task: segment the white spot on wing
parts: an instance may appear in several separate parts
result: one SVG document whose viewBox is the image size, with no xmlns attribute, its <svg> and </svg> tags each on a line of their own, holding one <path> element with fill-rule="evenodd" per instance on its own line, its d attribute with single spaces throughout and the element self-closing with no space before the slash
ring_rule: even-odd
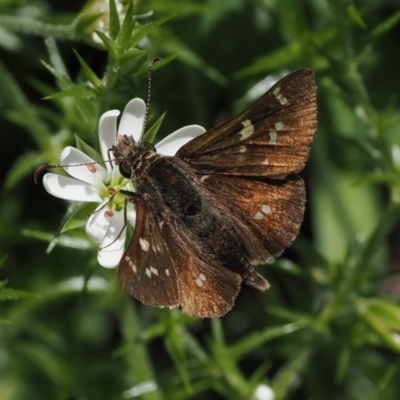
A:
<svg viewBox="0 0 400 400">
<path fill-rule="evenodd" d="M 254 127 L 249 119 L 246 120 L 242 122 L 243 128 L 239 133 L 240 137 L 241 136 L 240 140 L 244 140 L 251 136 L 254 132 Z"/>
<path fill-rule="evenodd" d="M 288 100 L 284 97 L 280 91 L 280 87 L 278 85 L 273 91 L 273 93 L 276 98 L 280 103 L 282 105 L 284 105 L 288 103 Z"/>
<path fill-rule="evenodd" d="M 253 218 L 257 220 L 262 220 L 264 218 L 264 214 L 269 214 L 271 211 L 270 207 L 267 205 L 262 203 L 260 211 L 258 211 L 254 214 Z"/>
<path fill-rule="evenodd" d="M 257 211 L 254 215 L 254 219 L 259 220 L 263 219 L 263 213 L 259 211 Z"/>
<path fill-rule="evenodd" d="M 147 240 L 143 238 L 139 238 L 139 243 L 143 251 L 147 252 L 149 249 L 149 244 L 148 240 Z"/>
<path fill-rule="evenodd" d="M 282 122 L 279 122 L 275 123 L 275 128 L 278 132 L 279 131 L 284 129 L 284 124 Z"/>
<path fill-rule="evenodd" d="M 241 153 L 245 153 L 247 150 L 246 146 L 240 146 L 239 151 Z"/>
<path fill-rule="evenodd" d="M 165 272 L 166 275 L 169 276 L 170 276 L 170 274 L 169 269 L 166 269 Z"/>
<path fill-rule="evenodd" d="M 195 281 L 196 285 L 200 287 L 203 286 L 203 282 L 206 281 L 206 278 L 204 274 L 202 273 L 200 273 L 198 277 Z"/>
<path fill-rule="evenodd" d="M 150 278 L 151 276 L 151 272 L 149 268 L 146 268 L 145 272 L 148 277 Z"/>
<path fill-rule="evenodd" d="M 137 267 L 136 266 L 128 255 L 127 254 L 124 258 L 125 260 L 129 265 L 134 273 L 138 272 L 137 271 Z"/>
<path fill-rule="evenodd" d="M 266 214 L 269 214 L 271 211 L 270 207 L 268 205 L 264 204 L 261 207 L 261 211 Z"/>
<path fill-rule="evenodd" d="M 270 131 L 272 132 L 269 132 L 270 140 L 269 139 L 269 144 L 274 145 L 276 144 L 277 134 L 278 133 L 274 131 Z"/>
<path fill-rule="evenodd" d="M 150 268 L 150 272 L 158 276 L 158 270 L 155 268 L 151 266 Z"/>
</svg>

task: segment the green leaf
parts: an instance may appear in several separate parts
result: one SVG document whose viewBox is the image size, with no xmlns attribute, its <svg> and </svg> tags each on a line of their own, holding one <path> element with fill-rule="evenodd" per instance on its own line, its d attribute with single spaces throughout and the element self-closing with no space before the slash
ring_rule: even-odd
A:
<svg viewBox="0 0 400 400">
<path fill-rule="evenodd" d="M 147 131 L 144 136 L 144 141 L 151 143 L 154 143 L 154 140 L 159 129 L 163 121 L 166 114 L 166 112 L 164 112 L 158 119 Z"/>
<path fill-rule="evenodd" d="M 0 291 L 0 301 L 17 300 L 26 299 L 24 298 L 33 297 L 39 297 L 39 295 L 34 293 L 29 292 L 10 288 L 5 288 Z"/>
<path fill-rule="evenodd" d="M 69 367 L 58 355 L 54 349 L 45 346 L 39 343 L 20 343 L 18 345 L 18 351 L 24 355 L 24 358 L 34 365 L 36 369 L 49 378 L 49 379 L 62 387 L 69 381 L 71 375 L 71 371 L 69 371 Z"/>
<path fill-rule="evenodd" d="M 33 178 L 33 173 L 36 167 L 40 164 L 45 163 L 45 156 L 36 152 L 31 152 L 22 155 L 16 159 L 13 165 L 7 174 L 6 179 L 4 185 L 5 189 L 9 190 L 13 188 L 23 179 L 27 176 L 31 174 Z"/>
<path fill-rule="evenodd" d="M 54 234 L 42 231 L 29 229 L 23 229 L 21 233 L 22 233 L 23 236 L 30 238 L 34 238 L 44 242 L 49 242 L 54 238 Z"/>
<path fill-rule="evenodd" d="M 119 33 L 120 29 L 120 22 L 118 12 L 116 5 L 115 0 L 109 0 L 109 29 L 110 37 L 114 40 L 116 39 Z"/>
<path fill-rule="evenodd" d="M 54 98 L 60 97 L 61 98 L 67 96 L 72 96 L 77 108 L 81 114 L 82 118 L 87 122 L 90 120 L 90 116 L 93 115 L 93 102 L 86 100 L 97 96 L 96 92 L 86 86 L 82 84 L 74 85 L 70 79 L 47 64 L 42 62 L 46 67 L 57 79 L 61 88 L 66 90 L 66 93 L 59 95 L 55 94 Z M 75 89 L 77 93 L 71 93 L 71 88 L 75 87 L 80 86 L 80 89 Z M 51 99 L 51 96 L 47 97 Z"/>
<path fill-rule="evenodd" d="M 367 26 L 360 13 L 358 9 L 352 4 L 347 8 L 348 17 L 349 15 L 350 20 L 362 28 L 366 29 L 368 27 Z"/>
<path fill-rule="evenodd" d="M 69 97 L 78 98 L 96 98 L 97 96 L 96 92 L 85 84 L 81 83 L 79 83 L 71 86 L 59 92 L 49 95 L 45 97 L 45 100 L 53 99 L 57 99 Z"/>
<path fill-rule="evenodd" d="M 119 60 L 120 66 L 125 66 L 123 64 L 127 63 L 130 61 L 136 61 L 138 60 L 147 54 L 147 50 L 143 50 L 135 48 L 133 48 L 126 51 L 120 56 Z"/>
<path fill-rule="evenodd" d="M 300 373 L 306 368 L 310 355 L 310 350 L 307 348 L 303 348 L 300 353 L 291 358 L 289 362 L 281 368 L 279 372 L 275 377 L 272 382 L 271 387 L 275 395 L 274 400 L 283 400 L 288 398 L 288 394 L 294 385 L 298 382 Z"/>
<path fill-rule="evenodd" d="M 49 58 L 54 69 L 60 74 L 66 76 L 70 79 L 67 68 L 62 58 L 62 56 L 59 51 L 56 40 L 52 37 L 50 37 L 45 40 L 45 44 L 49 55 Z"/>
<path fill-rule="evenodd" d="M 73 24 L 77 33 L 83 36 L 87 31 L 91 31 L 96 22 L 100 20 L 104 15 L 104 12 L 93 12 L 93 13 L 85 11 L 85 9 L 83 9 L 83 10 L 77 17 L 74 21 Z"/>
<path fill-rule="evenodd" d="M 132 48 L 131 37 L 132 33 L 136 23 L 136 19 L 134 18 L 133 9 L 133 3 L 129 3 L 123 23 L 118 35 L 117 42 L 121 47 L 123 51 L 128 48 Z"/>
<path fill-rule="evenodd" d="M 400 331 L 400 305 L 388 300 L 380 298 L 376 298 L 367 301 L 368 309 L 376 315 L 383 321 L 384 321 L 386 325 L 393 329 Z"/>
<path fill-rule="evenodd" d="M 398 340 L 400 327 L 400 306 L 381 299 L 377 299 L 367 300 L 361 299 L 356 302 L 357 310 L 364 321 L 371 329 L 382 341 L 388 347 L 400 353 L 400 344 Z"/>
<path fill-rule="evenodd" d="M 180 328 L 176 324 L 172 324 L 172 325 L 168 331 L 166 341 L 166 347 L 170 354 L 178 370 L 181 379 L 187 391 L 190 393 L 192 392 L 190 381 L 190 377 L 188 373 L 188 369 L 184 344 L 182 340 L 182 333 Z"/>
<path fill-rule="evenodd" d="M 230 347 L 230 352 L 231 356 L 235 359 L 240 359 L 248 353 L 257 349 L 262 345 L 267 342 L 276 338 L 281 337 L 301 329 L 305 328 L 308 324 L 302 321 L 266 329 L 260 332 L 254 333 L 247 336 L 243 339 L 238 341 Z"/>
<path fill-rule="evenodd" d="M 154 63 L 152 68 L 153 72 L 159 69 L 168 64 L 172 61 L 179 56 L 179 53 L 175 54 L 174 54 L 160 60 Z M 147 74 L 148 68 L 148 64 L 143 64 L 140 70 L 139 74 L 143 74 L 141 75 Z"/>
<path fill-rule="evenodd" d="M 63 40 L 73 40 L 77 39 L 74 29 L 73 24 L 47 23 L 38 20 L 38 17 L 33 18 L 22 16 L 0 15 L 0 26 L 15 32 L 20 32 L 29 36 L 38 36 L 44 38 L 52 37 Z"/>
<path fill-rule="evenodd" d="M 103 82 L 97 76 L 82 57 L 81 57 L 77 51 L 73 49 L 74 52 L 81 66 L 86 77 L 93 85 L 98 91 L 102 91 L 104 88 Z"/>
<path fill-rule="evenodd" d="M 169 54 L 175 54 L 179 55 L 179 59 L 185 63 L 199 70 L 203 74 L 218 84 L 222 86 L 226 86 L 228 82 L 224 75 L 223 75 L 214 68 L 210 67 L 207 63 L 182 41 L 180 40 L 169 32 L 162 32 L 163 37 L 166 36 L 164 45 Z"/>
<path fill-rule="evenodd" d="M 148 35 L 153 29 L 162 25 L 175 16 L 168 16 L 155 21 L 144 26 L 139 27 L 135 33 L 131 36 L 131 45 L 132 47 L 136 47 L 142 39 Z"/>
<path fill-rule="evenodd" d="M 85 142 L 77 135 L 75 134 L 76 147 L 95 161 L 99 162 L 103 161 L 102 155 Z"/>
<path fill-rule="evenodd" d="M 351 349 L 352 351 L 351 346 L 345 345 L 341 351 L 339 356 L 339 360 L 336 373 L 336 382 L 341 383 L 342 383 L 347 374 L 351 359 Z"/>
<path fill-rule="evenodd" d="M 48 64 L 44 61 L 41 61 L 42 63 L 49 71 L 53 76 L 55 76 L 62 89 L 70 88 L 72 84 L 73 84 L 69 77 L 58 71 L 52 66 Z"/>
<path fill-rule="evenodd" d="M 372 37 L 377 38 L 386 34 L 398 24 L 400 20 L 400 11 L 397 11 L 391 15 L 385 20 L 376 26 L 373 30 L 371 34 Z"/>
<path fill-rule="evenodd" d="M 8 70 L 3 65 L 2 61 L 0 61 L 0 80 L 1 84 L 0 95 L 0 100 L 3 106 L 4 107 L 9 110 L 8 115 L 13 114 L 19 117 L 20 122 L 27 130 L 32 138 L 42 150 L 46 148 L 51 137 L 51 131 L 39 114 L 37 107 L 34 106 L 25 94 L 21 86 L 24 82 L 18 82 Z M 2 109 L 3 116 L 6 116 L 5 110 Z"/>
<path fill-rule="evenodd" d="M 45 251 L 49 254 L 53 248 L 57 245 L 59 245 L 63 247 L 84 250 L 90 249 L 94 247 L 92 242 L 89 239 L 81 237 L 74 237 L 70 235 L 64 234 L 55 238 L 53 233 L 50 233 L 42 231 L 29 229 L 22 230 L 22 234 L 26 237 L 34 238 L 44 242 L 49 243 L 49 248 Z"/>
<path fill-rule="evenodd" d="M 270 52 L 263 56 L 257 58 L 255 62 L 251 65 L 237 72 L 234 76 L 237 78 L 243 78 L 259 74 L 265 74 L 280 68 L 285 65 L 291 64 L 301 55 L 303 48 L 301 41 L 295 41 L 283 47 L 274 51 Z"/>
<path fill-rule="evenodd" d="M 102 41 L 104 45 L 109 52 L 111 58 L 115 61 L 117 61 L 119 53 L 117 44 L 105 34 L 101 31 L 95 30 L 96 33 Z"/>
<path fill-rule="evenodd" d="M 65 223 L 61 230 L 61 233 L 74 229 L 79 228 L 86 225 L 89 217 L 95 210 L 98 205 L 97 203 L 83 203 L 70 215 L 68 219 Z"/>
</svg>

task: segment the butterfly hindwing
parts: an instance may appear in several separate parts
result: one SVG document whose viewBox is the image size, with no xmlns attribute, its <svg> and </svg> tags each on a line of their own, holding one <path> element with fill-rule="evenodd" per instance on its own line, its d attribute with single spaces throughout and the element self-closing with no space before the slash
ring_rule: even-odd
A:
<svg viewBox="0 0 400 400">
<path fill-rule="evenodd" d="M 122 286 L 134 297 L 147 305 L 173 307 L 179 306 L 187 315 L 200 318 L 222 316 L 233 307 L 234 300 L 239 292 L 242 278 L 237 274 L 225 268 L 211 255 L 206 253 L 198 244 L 189 230 L 166 208 L 157 210 L 158 207 L 146 207 L 144 201 L 140 199 L 135 201 L 136 205 L 137 218 L 134 236 L 120 263 L 119 275 Z M 163 204 L 154 201 L 152 205 Z"/>
<path fill-rule="evenodd" d="M 265 94 L 252 105 L 237 116 L 187 143 L 176 154 L 194 168 L 209 173 L 214 173 L 247 176 L 258 176 L 279 177 L 298 172 L 303 168 L 309 153 L 310 146 L 316 127 L 316 89 L 313 71 L 306 69 L 301 69 L 290 74 L 279 81 Z"/>
<path fill-rule="evenodd" d="M 242 280 L 240 276 L 221 265 L 212 255 L 206 252 L 198 243 L 189 230 L 176 220 L 176 224 L 165 224 L 164 236 L 177 272 L 178 284 L 181 293 L 180 306 L 183 312 L 191 316 L 200 318 L 221 316 L 225 314 L 233 307 L 234 301 L 240 290 Z"/>
<path fill-rule="evenodd" d="M 289 246 L 297 235 L 303 218 L 305 199 L 305 193 L 304 182 L 298 177 L 294 176 L 290 178 L 279 180 L 264 180 L 246 179 L 234 176 L 213 175 L 204 180 L 204 184 L 210 192 L 219 198 L 219 203 L 227 206 L 220 209 L 221 213 L 227 212 L 235 218 L 234 229 L 239 230 L 239 234 L 244 242 L 248 256 L 253 264 L 260 264 L 264 263 L 273 256 L 279 255 L 285 248 Z"/>
</svg>

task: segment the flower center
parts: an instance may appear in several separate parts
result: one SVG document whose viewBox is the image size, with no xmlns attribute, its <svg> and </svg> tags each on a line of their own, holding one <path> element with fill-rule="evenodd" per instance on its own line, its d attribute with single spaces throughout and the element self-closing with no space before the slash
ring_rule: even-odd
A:
<svg viewBox="0 0 400 400">
<path fill-rule="evenodd" d="M 127 191 L 136 192 L 136 189 L 133 184 L 131 180 L 123 177 L 120 173 L 113 170 L 112 174 L 109 179 L 103 182 L 105 186 L 102 191 L 101 196 L 104 200 L 109 199 L 109 208 L 117 212 L 123 210 L 125 205 L 126 196 L 118 192 L 122 189 Z"/>
</svg>

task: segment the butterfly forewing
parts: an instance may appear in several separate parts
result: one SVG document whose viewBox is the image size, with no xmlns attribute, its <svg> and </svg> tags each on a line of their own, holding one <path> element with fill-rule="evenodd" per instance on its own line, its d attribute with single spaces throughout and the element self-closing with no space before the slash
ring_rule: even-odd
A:
<svg viewBox="0 0 400 400">
<path fill-rule="evenodd" d="M 298 172 L 303 168 L 309 153 L 310 146 L 316 127 L 316 90 L 313 71 L 305 69 L 291 73 L 273 86 L 266 94 L 244 111 L 234 118 L 194 139 L 181 148 L 176 155 L 184 160 L 193 167 L 208 173 L 214 173 L 234 175 L 279 177 Z"/>
</svg>

